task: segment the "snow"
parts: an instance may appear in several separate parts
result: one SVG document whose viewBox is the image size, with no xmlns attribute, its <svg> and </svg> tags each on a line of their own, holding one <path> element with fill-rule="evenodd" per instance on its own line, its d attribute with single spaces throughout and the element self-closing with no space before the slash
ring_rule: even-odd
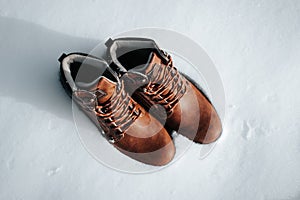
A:
<svg viewBox="0 0 300 200">
<path fill-rule="evenodd" d="M 300 37 L 300 2 L 291 0 L 244 1 L 232 0 L 221 2 L 215 0 L 175 2 L 168 0 L 162 2 L 154 1 L 75 1 L 71 3 L 65 0 L 42 1 L 0 0 L 0 55 L 1 61 L 0 88 L 0 199 L 142 199 L 300 199 L 300 123 L 299 89 Z M 153 26 L 172 29 L 188 36 L 201 45 L 213 60 L 222 79 L 226 97 L 226 114 L 224 120 L 224 133 L 211 153 L 203 159 L 200 154 L 201 145 L 193 144 L 183 156 L 171 165 L 156 172 L 137 175 L 116 171 L 101 164 L 90 155 L 80 142 L 73 119 L 71 102 L 58 82 L 58 56 L 63 52 L 83 51 L 88 52 L 105 38 L 131 29 L 146 26 Z"/>
</svg>

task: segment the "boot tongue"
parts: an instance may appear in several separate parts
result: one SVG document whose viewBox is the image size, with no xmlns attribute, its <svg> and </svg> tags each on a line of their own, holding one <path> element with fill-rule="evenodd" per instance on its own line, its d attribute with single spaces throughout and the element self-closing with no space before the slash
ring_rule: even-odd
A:
<svg viewBox="0 0 300 200">
<path fill-rule="evenodd" d="M 139 66 L 135 68 L 134 67 L 134 71 L 137 71 L 143 74 L 147 74 L 154 68 L 155 64 L 157 64 L 161 65 L 163 63 L 161 58 L 154 52 L 151 52 L 149 55 L 148 62 L 143 65 Z"/>
<path fill-rule="evenodd" d="M 135 71 L 139 72 L 140 74 L 144 74 L 147 76 L 147 80 L 151 80 L 150 81 L 155 78 L 156 80 L 160 80 L 163 79 L 163 72 L 162 74 L 160 70 L 163 69 L 163 70 L 165 69 L 160 67 L 156 67 L 154 66 L 161 65 L 166 65 L 162 62 L 164 61 L 154 52 L 151 52 L 149 56 L 149 58 L 146 64 L 141 66 L 142 67 L 135 68 Z"/>
<path fill-rule="evenodd" d="M 80 90 L 76 91 L 75 92 L 76 97 L 80 99 L 81 99 L 82 103 L 87 104 L 89 104 L 90 103 L 92 99 L 96 98 L 98 99 L 98 103 L 100 104 L 104 103 L 110 99 L 116 89 L 117 85 L 116 83 L 107 78 L 103 76 L 102 76 L 98 79 L 97 79 L 92 83 L 87 85 L 79 84 L 82 86 Z M 93 95 L 95 94 L 96 96 Z"/>
<path fill-rule="evenodd" d="M 116 83 L 112 81 L 107 78 L 102 76 L 99 80 L 97 84 L 96 83 L 92 89 L 94 92 L 96 89 L 96 94 L 98 97 L 98 103 L 104 103 L 108 100 L 109 100 L 111 96 L 112 96 L 116 89 L 117 85 Z"/>
</svg>

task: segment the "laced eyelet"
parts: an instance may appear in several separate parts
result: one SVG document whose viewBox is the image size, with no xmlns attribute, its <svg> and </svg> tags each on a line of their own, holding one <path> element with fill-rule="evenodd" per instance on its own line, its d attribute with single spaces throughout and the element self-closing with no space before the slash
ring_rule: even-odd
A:
<svg viewBox="0 0 300 200">
<path fill-rule="evenodd" d="M 128 109 L 132 111 L 134 107 L 133 108 L 133 104 L 131 104 L 127 107 L 130 108 Z"/>
<path fill-rule="evenodd" d="M 108 135 L 107 138 L 107 139 L 110 143 L 114 144 L 116 141 L 112 135 Z"/>
<path fill-rule="evenodd" d="M 110 125 L 111 128 L 115 128 L 119 126 L 114 122 L 113 121 Z"/>
<path fill-rule="evenodd" d="M 113 119 L 110 117 L 106 119 L 105 120 L 106 123 L 110 123 L 113 122 Z"/>
<path fill-rule="evenodd" d="M 99 107 L 98 110 L 99 113 L 103 114 L 107 114 L 107 113 L 109 109 L 106 107 Z"/>
<path fill-rule="evenodd" d="M 138 109 L 134 111 L 134 113 L 136 116 L 140 116 L 138 115 L 142 112 L 140 111 L 142 110 Z"/>
</svg>

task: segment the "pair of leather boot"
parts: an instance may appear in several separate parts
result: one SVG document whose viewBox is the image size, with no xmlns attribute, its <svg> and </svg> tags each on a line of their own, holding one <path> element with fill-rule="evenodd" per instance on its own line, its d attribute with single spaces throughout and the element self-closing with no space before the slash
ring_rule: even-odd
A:
<svg viewBox="0 0 300 200">
<path fill-rule="evenodd" d="M 113 40 L 109 39 L 106 43 L 107 49 L 107 55 L 106 60 L 80 53 L 63 54 L 59 59 L 61 63 L 60 71 L 62 83 L 67 92 L 96 125 L 109 142 L 121 152 L 134 159 L 147 164 L 159 166 L 169 163 L 175 155 L 175 149 L 170 132 L 176 131 L 197 143 L 207 144 L 215 141 L 221 135 L 222 129 L 221 123 L 217 113 L 210 101 L 191 79 L 181 73 L 174 67 L 171 56 L 161 50 L 153 40 L 144 38 L 121 38 Z"/>
</svg>

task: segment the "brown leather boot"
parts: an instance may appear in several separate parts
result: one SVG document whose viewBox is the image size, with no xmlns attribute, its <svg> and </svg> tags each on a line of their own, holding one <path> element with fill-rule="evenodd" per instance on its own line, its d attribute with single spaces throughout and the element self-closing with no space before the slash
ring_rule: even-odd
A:
<svg viewBox="0 0 300 200">
<path fill-rule="evenodd" d="M 110 65 L 119 75 L 125 81 L 125 87 L 135 100 L 143 106 L 155 116 L 159 121 L 163 123 L 168 130 L 174 130 L 181 134 L 198 143 L 212 143 L 220 137 L 222 130 L 221 122 L 215 109 L 208 98 L 192 80 L 185 75 L 179 73 L 173 65 L 171 56 L 161 50 L 153 40 L 144 38 L 119 38 L 114 40 L 109 39 L 106 43 L 108 59 Z"/>
<path fill-rule="evenodd" d="M 175 153 L 174 145 L 168 133 L 161 124 L 142 107 L 132 99 L 124 89 L 124 85 L 109 67 L 105 61 L 84 54 L 74 53 L 67 55 L 63 54 L 59 60 L 61 63 L 61 81 L 68 94 L 73 96 L 74 100 L 96 125 L 109 142 L 115 146 L 118 150 L 134 159 L 147 164 L 160 166 L 169 163 L 172 159 Z"/>
</svg>

